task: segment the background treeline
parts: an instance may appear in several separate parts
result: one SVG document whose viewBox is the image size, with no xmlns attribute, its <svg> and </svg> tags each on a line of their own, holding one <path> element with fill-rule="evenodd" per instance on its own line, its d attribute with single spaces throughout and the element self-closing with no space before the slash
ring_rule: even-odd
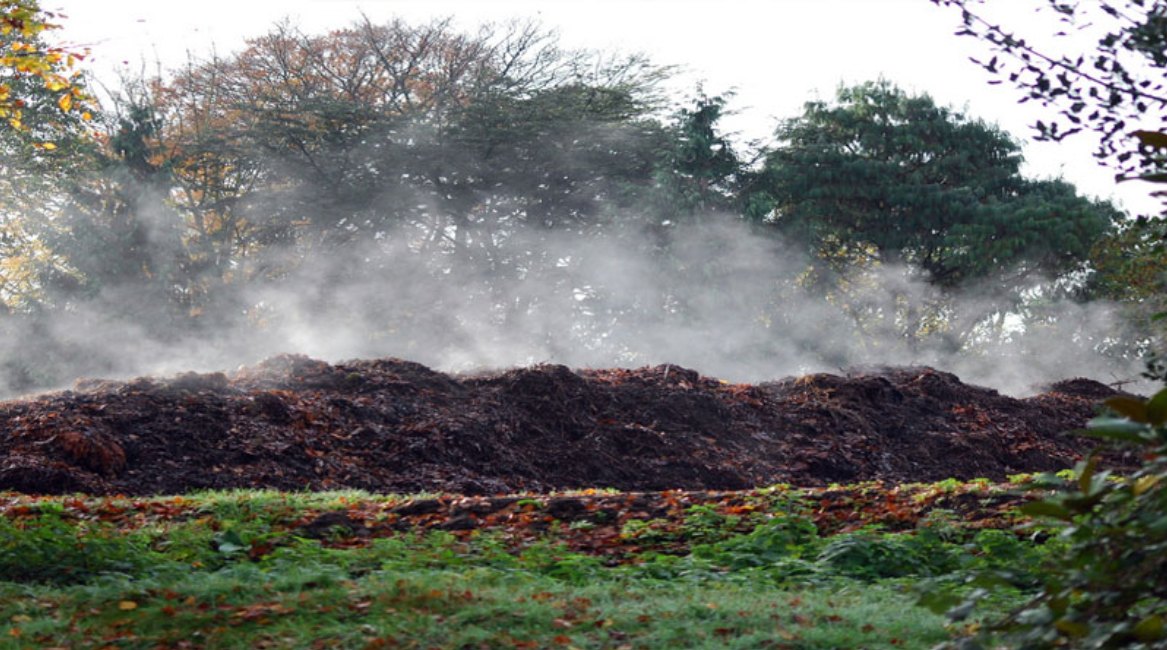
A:
<svg viewBox="0 0 1167 650">
<path fill-rule="evenodd" d="M 1133 359 L 1154 345 L 1164 256 L 1114 205 L 1081 196 L 1064 180 L 1023 178 L 1019 142 L 994 126 L 881 81 L 840 89 L 834 100 L 810 102 L 762 145 L 740 144 L 720 128 L 729 97 L 676 98 L 664 90 L 671 71 L 639 56 L 565 49 L 538 24 L 509 23 L 465 31 L 446 21 L 415 25 L 397 21 L 313 35 L 282 23 L 234 55 L 195 60 L 163 77 L 128 80 L 89 115 L 60 110 L 55 95 L 36 83 L 24 89 L 23 129 L 0 130 L 0 392 L 12 393 L 59 385 L 81 375 L 139 371 L 179 347 L 209 361 L 291 349 L 308 338 L 345 340 L 323 350 L 402 356 L 444 365 L 601 359 L 634 364 L 661 341 L 754 361 L 755 375 L 789 362 L 830 367 L 867 360 L 894 362 L 945 354 L 983 355 L 1007 345 L 1024 358 L 1024 341 L 1057 330 L 1081 349 Z M 1132 318 L 1102 322 L 1059 309 L 1067 301 L 1119 300 Z"/>
</svg>

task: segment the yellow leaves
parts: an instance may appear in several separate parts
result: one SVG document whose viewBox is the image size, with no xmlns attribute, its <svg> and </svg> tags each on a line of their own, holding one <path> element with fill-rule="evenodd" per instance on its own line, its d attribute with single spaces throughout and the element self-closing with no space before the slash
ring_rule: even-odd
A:
<svg viewBox="0 0 1167 650">
<path fill-rule="evenodd" d="M 51 18 L 57 14 L 46 12 L 42 12 L 35 3 L 25 0 L 7 0 L 3 3 L 3 10 L 0 19 L 0 32 L 7 34 L 17 32 L 25 36 L 33 36 L 45 30 L 58 28 L 57 26 L 46 23 L 42 17 Z"/>
<path fill-rule="evenodd" d="M 9 275 L 14 275 L 22 272 L 25 267 L 29 266 L 32 261 L 32 256 L 19 256 L 19 254 L 6 254 L 5 258 L 0 258 L 0 274 Z"/>
<path fill-rule="evenodd" d="M 121 611 L 130 611 L 134 610 L 138 608 L 138 604 L 134 601 L 130 600 L 123 600 L 118 602 L 118 609 Z"/>
<path fill-rule="evenodd" d="M 37 42 L 35 37 L 46 30 L 57 29 L 57 25 L 47 22 L 57 17 L 54 13 L 42 11 L 37 3 L 18 0 L 5 0 L 0 15 L 0 32 L 18 37 L 0 47 L 0 70 L 6 71 L 8 76 L 26 76 L 40 80 L 49 92 L 64 93 L 56 100 L 59 107 L 65 114 L 82 104 L 87 104 L 90 100 L 76 84 L 75 80 L 80 71 L 73 68 L 85 57 L 61 47 L 47 47 Z M 17 131 L 28 131 L 30 126 L 23 122 L 18 110 L 26 105 L 26 98 L 12 96 L 10 87 L 0 84 L 0 118 L 7 118 L 8 126 Z"/>
<path fill-rule="evenodd" d="M 1160 477 L 1155 475 L 1150 475 L 1139 478 L 1134 484 L 1132 490 L 1135 497 L 1139 496 L 1145 493 L 1154 487 L 1158 482 Z"/>
</svg>

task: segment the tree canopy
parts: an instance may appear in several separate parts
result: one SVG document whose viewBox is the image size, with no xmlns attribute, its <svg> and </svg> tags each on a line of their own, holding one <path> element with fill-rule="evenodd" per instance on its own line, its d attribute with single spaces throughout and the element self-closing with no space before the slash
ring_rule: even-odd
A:
<svg viewBox="0 0 1167 650">
<path fill-rule="evenodd" d="M 52 21 L 58 18 L 57 13 L 41 10 L 38 0 L 0 0 L 0 118 L 6 119 L 8 126 L 18 131 L 37 128 L 41 137 L 47 137 L 46 120 L 35 120 L 28 117 L 41 117 L 49 106 L 59 111 L 54 120 L 47 120 L 50 124 L 75 110 L 87 120 L 91 117 L 87 109 L 90 99 L 77 80 L 81 72 L 74 66 L 84 55 L 61 46 L 47 45 L 42 36 L 60 27 Z M 40 147 L 52 149 L 56 146 L 50 141 L 36 143 Z"/>
<path fill-rule="evenodd" d="M 87 350 L 39 322 L 72 322 L 72 330 L 103 326 L 158 342 L 256 336 L 302 313 L 358 323 L 346 336 L 401 355 L 414 354 L 433 331 L 450 333 L 427 360 L 468 349 L 519 349 L 532 339 L 566 357 L 579 349 L 602 350 L 614 361 L 636 359 L 643 341 L 661 340 L 668 329 L 735 328 L 749 343 L 749 353 L 727 349 L 721 356 L 752 356 L 760 367 L 779 353 L 846 363 L 833 349 L 893 338 L 914 340 L 1000 318 L 1036 283 L 1074 277 L 1119 214 L 1110 205 L 1081 198 L 1067 182 L 1022 178 L 1018 144 L 996 128 L 880 81 L 842 90 L 836 102 L 815 102 L 782 126 L 770 147 L 739 143 L 722 128 L 732 97 L 704 94 L 680 101 L 663 90 L 671 70 L 641 56 L 570 50 L 537 23 L 511 22 L 462 31 L 446 19 L 419 24 L 363 21 L 319 35 L 281 22 L 237 52 L 200 58 L 157 78 L 129 79 L 87 123 L 77 107 L 42 101 L 46 118 L 61 126 L 50 148 L 30 146 L 31 130 L 10 130 L 0 196 L 8 211 L 0 240 L 0 294 L 13 330 L 47 333 L 36 342 L 13 345 L 20 385 L 42 384 L 80 358 L 96 369 L 116 366 L 118 353 Z M 951 298 L 969 287 L 995 281 L 1008 289 L 973 315 L 956 315 Z M 820 326 L 792 337 L 806 323 L 788 304 L 805 298 L 827 299 Z M 936 292 L 907 302 L 905 284 L 921 282 Z M 875 272 L 903 266 L 907 280 Z M 944 344 L 958 349 L 968 340 L 957 336 Z M 490 333 L 485 343 L 475 331 L 485 323 Z"/>
<path fill-rule="evenodd" d="M 932 284 L 951 288 L 1005 271 L 1016 277 L 1039 273 L 1057 275 L 1082 265 L 1095 241 L 1113 227 L 1120 214 L 1110 206 L 1080 197 L 1070 184 L 1054 180 L 1035 181 L 1020 176 L 1021 148 L 1012 138 L 995 127 L 936 104 L 926 95 L 912 96 L 882 81 L 840 89 L 835 103 L 810 102 L 802 115 L 783 124 L 778 133 L 780 144 L 766 159 L 770 213 L 762 217 L 785 233 L 807 241 L 826 259 L 850 262 L 871 256 L 883 263 L 909 263 L 923 270 Z"/>
</svg>

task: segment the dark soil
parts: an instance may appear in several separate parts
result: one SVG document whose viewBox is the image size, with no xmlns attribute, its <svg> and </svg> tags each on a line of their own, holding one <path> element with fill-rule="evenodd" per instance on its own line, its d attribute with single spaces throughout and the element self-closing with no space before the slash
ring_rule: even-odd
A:
<svg viewBox="0 0 1167 650">
<path fill-rule="evenodd" d="M 431 491 L 490 494 L 582 488 L 732 490 L 782 483 L 811 486 L 874 480 L 896 483 L 984 477 L 998 481 L 1013 473 L 1067 469 L 1096 444 L 1092 440 L 1061 433 L 1083 426 L 1113 389 L 1083 378 L 1060 382 L 1036 398 L 1014 399 L 929 368 L 896 368 L 847 377 L 822 374 L 758 385 L 728 384 L 673 365 L 627 370 L 574 370 L 549 364 L 487 376 L 453 377 L 395 358 L 333 365 L 299 356 L 280 356 L 233 374 L 185 374 L 174 378 L 79 382 L 75 389 L 0 404 L 0 489 L 30 493 L 159 494 L 210 488 L 264 487 L 284 490 L 358 488 L 381 492 Z"/>
</svg>

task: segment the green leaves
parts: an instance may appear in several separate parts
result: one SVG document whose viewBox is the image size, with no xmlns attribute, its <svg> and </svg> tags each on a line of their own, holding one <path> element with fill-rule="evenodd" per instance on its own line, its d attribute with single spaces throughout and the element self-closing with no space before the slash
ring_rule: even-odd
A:
<svg viewBox="0 0 1167 650">
<path fill-rule="evenodd" d="M 60 512 L 48 511 L 32 521 L 18 522 L 0 513 L 0 575 L 4 581 L 54 584 L 72 584 L 86 582 L 100 575 L 111 573 L 133 573 L 158 563 L 160 559 L 148 546 L 146 536 L 141 534 L 122 535 L 110 525 L 100 524 L 87 525 L 66 519 Z"/>
<path fill-rule="evenodd" d="M 1139 443 L 1147 442 L 1144 436 L 1147 427 L 1137 422 L 1123 418 L 1102 417 L 1091 420 L 1087 429 L 1075 432 L 1087 436 L 1112 440 Z"/>
<path fill-rule="evenodd" d="M 1167 423 L 1167 390 L 1163 390 L 1155 394 L 1146 404 L 1145 411 L 1147 420 L 1151 425 L 1159 426 Z"/>
<path fill-rule="evenodd" d="M 224 554 L 235 554 L 246 550 L 249 546 L 247 542 L 243 539 L 237 531 L 233 529 L 216 534 L 214 538 L 214 544 L 217 551 Z"/>
<path fill-rule="evenodd" d="M 676 117 L 669 149 L 662 155 L 655 174 L 660 186 L 654 201 L 658 206 L 662 220 L 673 220 L 693 217 L 710 211 L 729 209 L 735 185 L 745 169 L 745 164 L 738 157 L 729 138 L 721 132 L 719 123 L 725 113 L 726 99 L 722 97 L 709 97 L 701 96 L 691 109 L 682 109 Z"/>
<path fill-rule="evenodd" d="M 1117 397 L 1106 400 L 1104 403 L 1107 407 L 1136 422 L 1147 422 L 1146 408 L 1146 404 L 1141 400 L 1123 397 Z"/>
<path fill-rule="evenodd" d="M 1115 397 L 1103 402 L 1106 407 L 1124 417 L 1101 417 L 1091 420 L 1087 429 L 1077 432 L 1085 435 L 1115 441 L 1128 442 L 1146 445 L 1161 444 L 1164 439 L 1157 429 L 1167 423 L 1167 390 L 1161 390 L 1147 401 L 1126 397 Z"/>
<path fill-rule="evenodd" d="M 1161 391 L 1147 401 L 1124 397 L 1107 400 L 1105 406 L 1122 417 L 1097 417 L 1083 433 L 1106 439 L 1112 444 L 1137 444 L 1147 462 L 1131 475 L 1115 478 L 1107 471 L 1099 471 L 1099 455 L 1096 451 L 1077 467 L 1076 490 L 1027 504 L 1020 509 L 1028 515 L 1056 520 L 1063 530 L 1059 537 L 1072 542 L 1065 553 L 1044 569 L 1042 593 L 1022 609 L 985 627 L 980 636 L 986 647 L 1001 644 L 1035 649 L 1062 648 L 1118 649 L 1131 647 L 1138 643 L 1156 644 L 1167 635 L 1167 626 L 1161 613 L 1167 608 L 1167 586 L 1160 577 L 1167 571 L 1167 467 L 1167 439 L 1162 435 L 1167 418 L 1167 391 Z"/>
<path fill-rule="evenodd" d="M 1018 509 L 1024 514 L 1037 517 L 1052 517 L 1064 521 L 1069 521 L 1073 519 L 1073 514 L 1068 508 L 1056 503 L 1044 501 L 1039 501 L 1026 504 Z"/>
<path fill-rule="evenodd" d="M 1149 424 L 1153 426 L 1160 426 L 1167 423 L 1167 390 L 1161 390 L 1148 400 L 1143 400 L 1125 397 L 1117 397 L 1109 399 L 1104 402 L 1105 406 L 1138 424 Z"/>
<path fill-rule="evenodd" d="M 1149 642 L 1161 639 L 1165 636 L 1165 629 L 1167 627 L 1162 616 L 1157 614 L 1148 617 L 1139 622 L 1132 631 L 1133 636 L 1141 641 Z"/>
<path fill-rule="evenodd" d="M 784 123 L 777 135 L 784 143 L 767 157 L 767 187 L 778 217 L 773 223 L 787 234 L 807 239 L 823 257 L 856 256 L 858 250 L 885 260 L 904 261 L 921 265 L 934 285 L 950 289 L 980 278 L 1006 272 L 1021 263 L 1055 274 L 1078 267 L 1100 235 L 1112 229 L 1121 216 L 1113 206 L 1079 197 L 1073 187 L 1059 181 L 1030 181 L 1020 176 L 1021 154 L 1013 138 L 993 126 L 938 105 L 927 95 L 913 96 L 883 81 L 840 89 L 835 104 L 807 103 L 802 116 Z"/>
</svg>

